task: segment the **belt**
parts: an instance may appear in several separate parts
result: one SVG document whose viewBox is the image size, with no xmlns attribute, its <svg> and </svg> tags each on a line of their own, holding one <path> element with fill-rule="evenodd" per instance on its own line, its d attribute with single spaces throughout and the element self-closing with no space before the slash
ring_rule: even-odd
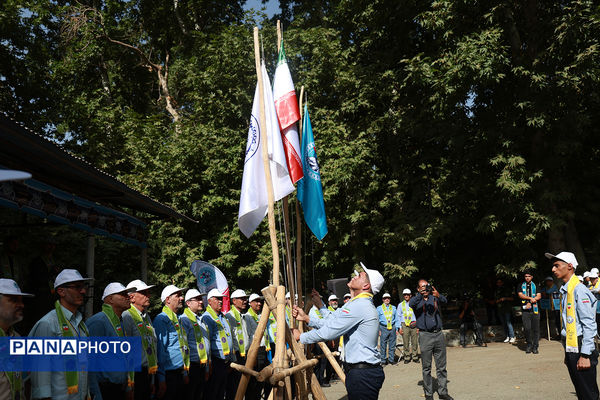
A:
<svg viewBox="0 0 600 400">
<path fill-rule="evenodd" d="M 434 329 L 422 330 L 425 332 L 432 333 L 436 333 L 441 332 L 441 329 L 440 328 L 436 328 Z"/>
<path fill-rule="evenodd" d="M 381 364 L 377 363 L 378 364 L 372 364 L 364 362 L 360 362 L 358 363 L 344 363 L 344 368 L 347 372 L 348 371 L 352 369 L 364 369 L 377 368 L 381 367 Z"/>
</svg>

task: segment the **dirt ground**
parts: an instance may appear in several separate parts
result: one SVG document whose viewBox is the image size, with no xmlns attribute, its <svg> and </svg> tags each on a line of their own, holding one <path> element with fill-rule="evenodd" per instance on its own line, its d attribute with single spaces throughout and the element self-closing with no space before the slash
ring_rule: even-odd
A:
<svg viewBox="0 0 600 400">
<path fill-rule="evenodd" d="M 566 368 L 563 362 L 563 350 L 560 342 L 540 339 L 539 355 L 527 354 L 516 345 L 501 343 L 488 343 L 488 347 L 478 347 L 471 345 L 466 348 L 456 347 L 447 347 L 448 391 L 457 400 L 518 400 L 522 399 L 533 400 L 562 400 L 577 399 Z M 384 400 L 423 399 L 421 364 L 411 363 L 405 365 L 402 361 L 395 365 L 384 366 L 385 379 L 379 398 Z M 329 388 L 323 388 L 328 400 L 347 399 L 344 384 L 336 380 Z M 435 364 L 432 373 L 435 382 Z"/>
</svg>

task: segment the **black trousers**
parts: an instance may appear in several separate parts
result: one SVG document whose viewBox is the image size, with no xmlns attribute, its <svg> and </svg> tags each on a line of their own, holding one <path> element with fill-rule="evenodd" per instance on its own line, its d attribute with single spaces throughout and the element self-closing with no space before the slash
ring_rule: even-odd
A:
<svg viewBox="0 0 600 400">
<path fill-rule="evenodd" d="M 466 345 L 466 333 L 469 328 L 473 328 L 472 329 L 475 335 L 475 340 L 476 344 L 481 345 L 483 344 L 483 334 L 482 325 L 478 321 L 475 320 L 471 321 L 461 321 L 460 330 L 460 345 Z"/>
<path fill-rule="evenodd" d="M 183 369 L 177 369 L 175 370 L 168 370 L 165 372 L 166 390 L 165 394 L 162 399 L 167 400 L 180 400 L 184 395 L 184 388 L 185 386 L 183 380 Z"/>
<path fill-rule="evenodd" d="M 597 382 L 597 375 L 598 353 L 595 349 L 590 358 L 591 368 L 587 370 L 577 370 L 577 362 L 580 357 L 580 353 L 565 353 L 565 363 L 568 369 L 570 377 L 576 390 L 577 398 L 580 400 L 598 400 L 600 394 Z"/>
<path fill-rule="evenodd" d="M 536 314 L 532 311 L 525 311 L 524 309 L 522 316 L 523 327 L 526 338 L 527 346 L 529 348 L 537 349 L 539 344 L 540 330 L 540 313 Z"/>
<path fill-rule="evenodd" d="M 263 390 L 264 392 L 264 398 L 267 399 L 269 395 L 271 390 L 271 385 L 267 382 L 259 382 L 255 379 L 251 378 L 248 384 L 245 397 L 246 400 L 258 400 L 263 398 Z M 264 347 L 259 347 L 256 363 L 254 370 L 259 371 L 268 365 L 267 354 Z"/>
<path fill-rule="evenodd" d="M 226 382 L 225 399 L 228 400 L 234 400 L 241 377 L 241 372 L 233 369 L 229 373 L 227 383 Z M 236 352 L 237 361 L 235 362 L 238 364 L 245 365 L 246 361 L 246 357 L 242 357 L 240 353 Z"/>
<path fill-rule="evenodd" d="M 355 368 L 351 369 L 346 372 L 346 380 L 345 384 L 347 392 L 348 400 L 374 400 L 378 399 L 380 390 L 385 379 L 385 375 L 382 367 L 380 366 L 373 368 Z"/>
<path fill-rule="evenodd" d="M 109 382 L 99 382 L 99 388 L 103 399 L 112 400 L 125 400 L 125 384 L 117 384 Z"/>
<path fill-rule="evenodd" d="M 190 362 L 189 379 L 189 383 L 184 387 L 185 392 L 184 399 L 187 400 L 200 400 L 203 398 L 204 392 L 206 385 L 206 366 L 198 362 Z"/>
<path fill-rule="evenodd" d="M 205 396 L 206 399 L 211 399 L 219 400 L 224 399 L 227 381 L 230 370 L 229 363 L 222 359 L 217 357 L 212 357 L 212 374 L 206 387 Z"/>
<path fill-rule="evenodd" d="M 151 386 L 153 382 L 154 376 L 149 375 L 147 368 L 142 367 L 142 370 L 139 372 L 135 372 L 134 381 L 134 400 L 146 400 L 151 398 Z"/>
</svg>

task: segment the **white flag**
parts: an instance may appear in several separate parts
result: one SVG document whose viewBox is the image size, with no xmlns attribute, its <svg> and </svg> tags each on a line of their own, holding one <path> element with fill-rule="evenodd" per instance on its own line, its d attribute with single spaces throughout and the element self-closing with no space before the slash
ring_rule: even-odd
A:
<svg viewBox="0 0 600 400">
<path fill-rule="evenodd" d="M 267 213 L 268 209 L 268 200 L 266 182 L 262 157 L 262 150 L 260 117 L 259 88 L 257 83 L 254 98 L 247 143 L 238 218 L 238 225 L 243 234 L 248 238 L 254 232 Z M 276 201 L 293 192 L 294 188 L 288 172 L 286 159 L 273 99 L 271 85 L 265 66 L 261 63 L 261 69 L 263 77 L 266 129 L 268 140 L 268 150 L 274 195 L 274 200 Z"/>
</svg>

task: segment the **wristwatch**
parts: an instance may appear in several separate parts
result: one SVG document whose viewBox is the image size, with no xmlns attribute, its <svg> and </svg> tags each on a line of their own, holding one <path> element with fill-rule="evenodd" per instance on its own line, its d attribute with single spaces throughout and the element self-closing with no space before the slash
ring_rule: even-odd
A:
<svg viewBox="0 0 600 400">
<path fill-rule="evenodd" d="M 580 357 L 588 359 L 590 358 L 590 355 L 588 354 L 580 353 Z"/>
</svg>

